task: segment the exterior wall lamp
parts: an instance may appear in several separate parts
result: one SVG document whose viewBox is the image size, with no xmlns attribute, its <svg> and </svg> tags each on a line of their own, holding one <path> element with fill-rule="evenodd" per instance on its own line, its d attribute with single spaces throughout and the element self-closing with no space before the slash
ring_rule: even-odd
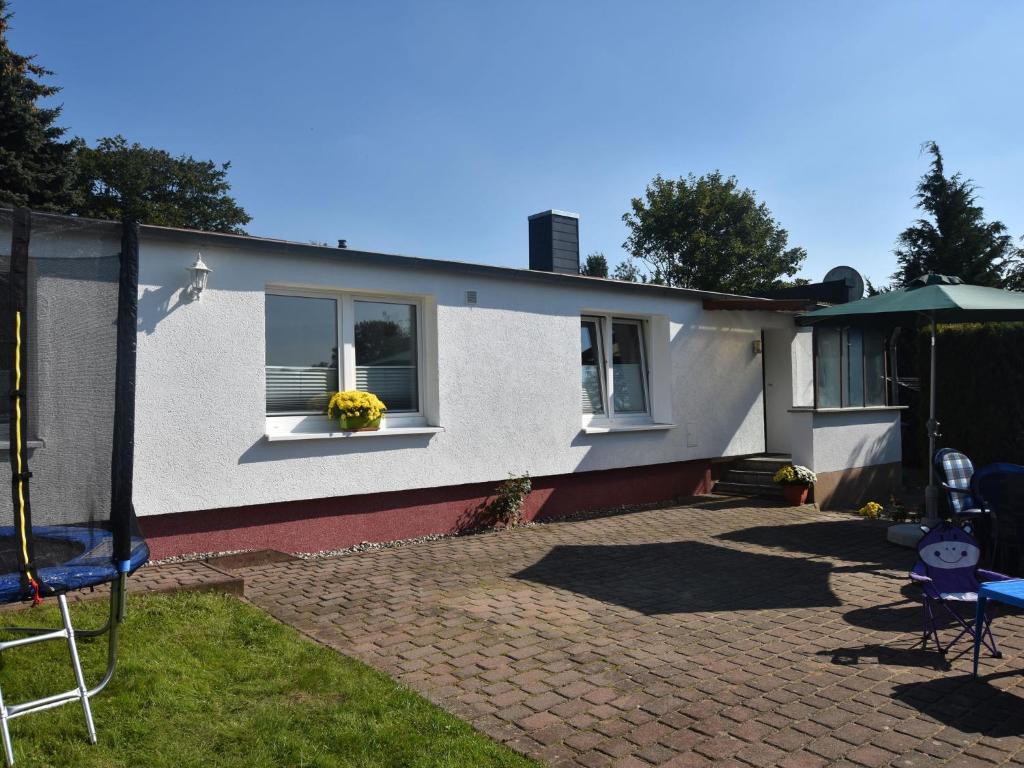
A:
<svg viewBox="0 0 1024 768">
<path fill-rule="evenodd" d="M 194 300 L 199 300 L 203 291 L 207 285 L 209 275 L 212 271 L 203 261 L 200 253 L 197 252 L 195 261 L 191 267 L 185 269 L 190 275 L 190 282 L 188 290 Z"/>
</svg>

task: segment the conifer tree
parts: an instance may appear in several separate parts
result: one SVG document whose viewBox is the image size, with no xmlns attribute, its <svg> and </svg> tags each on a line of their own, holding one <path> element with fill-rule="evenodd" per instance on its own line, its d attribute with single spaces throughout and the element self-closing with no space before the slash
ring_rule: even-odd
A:
<svg viewBox="0 0 1024 768">
<path fill-rule="evenodd" d="M 976 188 L 973 182 L 960 174 L 946 175 L 942 155 L 934 141 L 925 143 L 925 148 L 932 158 L 930 170 L 923 176 L 917 188 L 917 207 L 929 217 L 919 219 L 899 236 L 895 252 L 899 267 L 892 280 L 900 286 L 927 272 L 959 277 L 969 284 L 1003 287 L 1020 253 L 1005 225 L 999 221 L 985 222 L 983 209 L 977 203 Z"/>
<path fill-rule="evenodd" d="M 39 210 L 66 211 L 72 202 L 71 182 L 76 140 L 64 140 L 66 129 L 57 124 L 61 111 L 61 106 L 44 106 L 41 101 L 57 94 L 60 89 L 42 81 L 53 73 L 34 62 L 34 57 L 15 53 L 8 45 L 7 34 L 12 16 L 6 0 L 0 0 L 0 206 L 28 206 Z"/>
</svg>

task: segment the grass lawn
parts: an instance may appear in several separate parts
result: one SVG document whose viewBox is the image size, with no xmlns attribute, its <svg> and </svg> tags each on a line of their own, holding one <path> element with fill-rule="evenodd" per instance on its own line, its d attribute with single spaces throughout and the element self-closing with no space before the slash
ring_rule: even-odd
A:
<svg viewBox="0 0 1024 768">
<path fill-rule="evenodd" d="M 468 725 L 368 667 L 310 641 L 251 606 L 226 595 L 181 593 L 131 598 L 123 631 L 119 667 L 108 689 L 91 700 L 100 744 L 88 745 L 81 708 L 77 702 L 12 721 L 16 761 L 22 766 L 262 766 L 527 767 L 535 764 L 471 729 Z M 0 665 L 0 681 L 6 701 L 13 703 L 74 687 L 65 643 L 53 641 L 6 652 Z M 79 641 L 88 684 L 97 682 L 105 665 L 106 640 Z M 55 605 L 4 616 L 3 622 L 59 626 Z M 106 615 L 106 600 L 71 606 L 76 626 L 99 626 Z"/>
</svg>

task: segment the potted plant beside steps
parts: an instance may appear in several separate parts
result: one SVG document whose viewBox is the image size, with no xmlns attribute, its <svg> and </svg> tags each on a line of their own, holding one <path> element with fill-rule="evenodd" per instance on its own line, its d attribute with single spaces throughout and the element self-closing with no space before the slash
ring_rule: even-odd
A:
<svg viewBox="0 0 1024 768">
<path fill-rule="evenodd" d="M 789 464 L 779 469 L 773 477 L 773 481 L 781 486 L 784 499 L 792 506 L 798 506 L 806 503 L 810 488 L 816 481 L 816 474 L 808 468 L 800 465 Z"/>
<path fill-rule="evenodd" d="M 338 420 L 339 428 L 344 431 L 374 431 L 379 429 L 383 413 L 387 410 L 383 402 L 374 394 L 367 392 L 350 390 L 335 393 L 331 398 L 328 405 L 327 412 L 330 418 Z"/>
</svg>

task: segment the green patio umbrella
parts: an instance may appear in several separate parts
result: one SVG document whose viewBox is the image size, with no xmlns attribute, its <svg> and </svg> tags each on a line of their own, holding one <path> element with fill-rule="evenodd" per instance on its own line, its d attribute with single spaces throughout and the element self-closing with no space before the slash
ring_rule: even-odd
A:
<svg viewBox="0 0 1024 768">
<path fill-rule="evenodd" d="M 959 278 L 929 273 L 912 281 L 904 289 L 881 294 L 845 304 L 836 305 L 804 314 L 798 318 L 799 325 L 846 325 L 850 323 L 891 326 L 907 324 L 911 320 L 923 320 L 929 323 L 931 332 L 930 387 L 929 418 L 927 425 L 929 441 L 929 481 L 926 493 L 926 518 L 937 520 L 938 492 L 932 460 L 939 425 L 936 418 L 936 323 L 1024 321 L 1024 293 L 964 284 Z"/>
</svg>

